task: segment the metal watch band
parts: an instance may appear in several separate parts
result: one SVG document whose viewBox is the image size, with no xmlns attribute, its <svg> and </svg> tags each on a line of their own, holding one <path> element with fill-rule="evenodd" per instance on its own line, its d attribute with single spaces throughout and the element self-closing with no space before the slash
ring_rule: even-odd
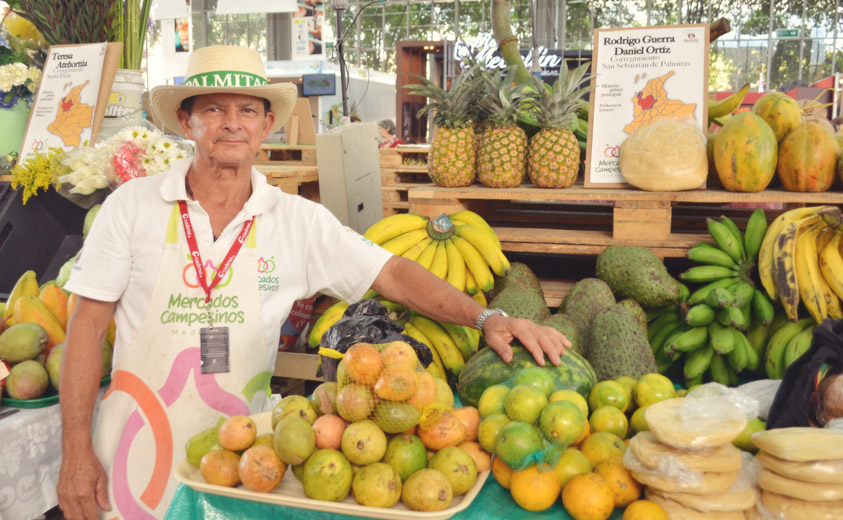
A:
<svg viewBox="0 0 843 520">
<path fill-rule="evenodd" d="M 509 317 L 505 312 L 499 309 L 494 308 L 490 308 L 481 312 L 477 319 L 475 324 L 475 328 L 482 331 L 486 320 L 493 315 L 500 315 L 505 317 Z"/>
</svg>

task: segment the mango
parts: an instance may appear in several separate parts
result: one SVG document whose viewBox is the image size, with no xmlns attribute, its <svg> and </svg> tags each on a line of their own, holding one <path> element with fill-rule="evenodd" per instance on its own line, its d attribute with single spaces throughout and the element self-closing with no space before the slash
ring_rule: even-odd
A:
<svg viewBox="0 0 843 520">
<path fill-rule="evenodd" d="M 16 363 L 28 360 L 33 360 L 44 351 L 48 344 L 48 337 L 46 332 L 43 327 L 36 323 L 27 322 L 29 323 L 20 323 L 10 327 L 0 335 L 0 358 L 2 358 L 10 363 Z"/>
<path fill-rule="evenodd" d="M 104 378 L 110 376 L 112 367 L 113 350 L 111 346 L 108 341 L 105 341 L 103 345 L 102 354 L 102 363 L 101 378 Z"/>
<path fill-rule="evenodd" d="M 14 399 L 34 399 L 40 397 L 45 393 L 48 383 L 48 376 L 47 371 L 39 362 L 32 360 L 26 360 L 15 365 L 11 368 L 11 372 L 7 379 L 6 388 L 8 395 Z"/>
<path fill-rule="evenodd" d="M 47 370 L 50 382 L 54 388 L 58 391 L 59 387 L 59 381 L 61 360 L 64 347 L 64 343 L 60 343 L 52 348 L 46 360 L 45 367 Z"/>
<path fill-rule="evenodd" d="M 9 321 L 13 316 L 15 309 L 15 305 L 18 299 L 23 296 L 38 296 L 39 292 L 39 288 L 35 272 L 29 269 L 18 279 L 11 292 L 2 313 L 1 317 L 10 325 L 15 324 Z M 15 323 L 21 322 L 15 318 Z"/>
<path fill-rule="evenodd" d="M 67 312 L 68 294 L 60 287 L 54 283 L 48 283 L 43 286 L 40 291 L 39 298 L 47 309 L 50 311 L 57 320 L 63 330 L 67 329 L 68 316 Z"/>
<path fill-rule="evenodd" d="M 89 209 L 85 216 L 83 224 L 83 240 L 86 238 L 95 219 L 101 207 L 101 204 L 96 204 Z"/>
<path fill-rule="evenodd" d="M 62 287 L 67 283 L 71 274 L 73 266 L 78 255 L 78 254 L 65 262 L 60 269 L 55 281 L 56 281 L 56 284 Z"/>
<path fill-rule="evenodd" d="M 225 417 L 221 417 L 216 425 L 197 434 L 190 438 L 186 444 L 186 458 L 189 463 L 195 467 L 199 468 L 202 457 L 207 453 L 215 449 L 221 449 L 218 440 L 218 434 L 220 427 L 225 420 Z"/>
<path fill-rule="evenodd" d="M 65 339 L 65 331 L 60 324 L 57 319 L 47 308 L 38 296 L 27 295 L 19 298 L 15 304 L 15 319 L 19 324 L 29 322 L 37 323 L 43 327 L 47 334 L 48 340 L 48 349 L 57 344 L 62 343 Z"/>
</svg>

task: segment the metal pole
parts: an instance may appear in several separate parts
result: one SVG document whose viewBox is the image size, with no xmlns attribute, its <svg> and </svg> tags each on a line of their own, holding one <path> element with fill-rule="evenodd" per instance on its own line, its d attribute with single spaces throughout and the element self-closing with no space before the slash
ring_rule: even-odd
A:
<svg viewBox="0 0 843 520">
<path fill-rule="evenodd" d="M 772 38 L 775 10 L 774 12 L 775 0 L 770 0 L 769 15 L 768 37 L 767 60 L 766 76 L 765 77 L 766 88 L 770 90 L 770 71 L 771 73 L 773 55 Z"/>
<path fill-rule="evenodd" d="M 804 43 L 805 29 L 806 7 L 806 0 L 803 0 L 802 11 L 802 21 L 799 38 L 799 58 L 798 77 L 798 81 L 801 82 L 802 80 L 803 58 L 804 56 Z"/>
<path fill-rule="evenodd" d="M 834 19 L 833 40 L 832 65 L 831 72 L 832 78 L 835 74 L 836 70 L 837 39 L 837 30 L 839 22 L 840 6 L 839 0 L 835 0 L 835 15 Z M 839 85 L 834 85 L 835 89 L 839 87 Z"/>
<path fill-rule="evenodd" d="M 338 39 L 337 42 L 337 47 L 338 57 L 341 79 L 341 94 L 343 114 L 344 118 L 348 116 L 347 96 L 346 73 L 344 55 L 344 44 L 342 36 L 343 35 L 342 24 L 342 10 L 336 9 L 336 15 L 337 19 L 336 23 Z"/>
<path fill-rule="evenodd" d="M 735 66 L 735 83 L 734 83 L 736 90 L 738 85 L 741 85 L 740 80 L 740 69 L 739 65 L 740 55 L 740 41 L 742 29 L 742 12 L 743 0 L 739 0 L 738 11 L 738 26 L 736 34 L 736 48 L 734 60 Z"/>
<path fill-rule="evenodd" d="M 457 42 L 460 40 L 460 0 L 454 0 L 454 41 Z"/>
<path fill-rule="evenodd" d="M 646 17 L 646 25 L 651 25 L 651 18 L 652 0 L 647 0 L 646 9 L 647 12 Z"/>
<path fill-rule="evenodd" d="M 560 50 L 564 51 L 566 47 L 567 15 L 567 0 L 561 0 L 561 7 L 559 17 L 558 47 Z"/>
<path fill-rule="evenodd" d="M 678 22 L 679 24 L 683 24 L 683 4 L 682 0 L 679 0 L 678 5 Z"/>
</svg>

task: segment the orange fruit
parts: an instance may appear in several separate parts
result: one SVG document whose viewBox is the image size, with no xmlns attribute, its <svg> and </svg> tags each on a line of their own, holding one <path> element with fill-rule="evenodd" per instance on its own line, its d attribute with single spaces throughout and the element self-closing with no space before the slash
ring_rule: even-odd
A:
<svg viewBox="0 0 843 520">
<path fill-rule="evenodd" d="M 564 389 L 553 392 L 548 398 L 548 403 L 559 401 L 568 401 L 572 402 L 578 406 L 582 412 L 584 416 L 588 417 L 589 413 L 588 405 L 586 400 L 582 395 L 575 391 L 567 389 Z"/>
<path fill-rule="evenodd" d="M 649 431 L 649 427 L 644 417 L 646 411 L 648 407 L 644 406 L 636 409 L 629 420 L 630 436 L 634 436 L 634 435 L 643 431 Z"/>
<path fill-rule="evenodd" d="M 514 421 L 521 421 L 532 423 L 537 421 L 542 411 L 547 404 L 547 397 L 541 392 L 530 386 L 524 385 L 519 385 L 512 388 L 505 401 L 505 413 Z"/>
<path fill-rule="evenodd" d="M 400 364 L 411 367 L 414 371 L 419 363 L 416 353 L 413 348 L 407 343 L 403 341 L 394 341 L 389 343 L 382 345 L 381 356 L 385 367 L 387 366 Z"/>
<path fill-rule="evenodd" d="M 483 418 L 496 414 L 505 413 L 505 401 L 511 389 L 507 386 L 503 385 L 492 385 L 485 389 L 481 395 L 477 407 L 480 414 Z"/>
<path fill-rule="evenodd" d="M 421 412 L 429 405 L 437 402 L 437 386 L 434 377 L 426 371 L 416 372 L 417 380 L 417 391 L 406 401 L 414 406 Z"/>
<path fill-rule="evenodd" d="M 542 410 L 539 421 L 540 427 L 545 438 L 552 442 L 557 442 L 567 446 L 576 442 L 583 434 L 586 428 L 585 424 L 588 422 L 577 405 L 569 401 L 558 401 L 549 404 Z"/>
<path fill-rule="evenodd" d="M 584 454 L 578 450 L 573 448 L 567 448 L 561 455 L 557 462 L 555 469 L 561 485 L 563 489 L 571 479 L 577 475 L 588 473 L 592 472 L 592 465 Z"/>
<path fill-rule="evenodd" d="M 622 520 L 669 520 L 669 518 L 664 510 L 660 505 L 648 500 L 637 500 L 629 505 L 623 513 Z"/>
<path fill-rule="evenodd" d="M 513 387 L 520 385 L 526 385 L 532 387 L 548 397 L 555 389 L 555 382 L 548 369 L 544 367 L 535 366 L 522 369 L 517 373 L 512 382 Z"/>
<path fill-rule="evenodd" d="M 471 441 L 476 441 L 478 438 L 478 429 L 481 419 L 477 408 L 470 406 L 464 406 L 466 407 L 452 408 L 451 413 L 457 416 L 466 428 L 466 440 Z"/>
<path fill-rule="evenodd" d="M 635 400 L 639 407 L 643 407 L 658 402 L 676 397 L 676 393 L 675 388 L 671 380 L 665 376 L 657 373 L 651 373 L 645 375 L 640 378 L 634 390 Z"/>
<path fill-rule="evenodd" d="M 509 423 L 510 419 L 503 413 L 489 415 L 481 421 L 478 427 L 478 440 L 483 448 L 490 453 L 494 451 L 495 443 L 498 432 L 504 425 Z"/>
<path fill-rule="evenodd" d="M 235 451 L 240 451 L 249 448 L 255 441 L 257 434 L 257 428 L 253 420 L 247 416 L 239 415 L 228 417 L 222 424 L 218 432 L 218 440 L 221 447 L 228 450 Z"/>
<path fill-rule="evenodd" d="M 629 404 L 626 412 L 630 412 L 634 410 L 637 406 L 634 400 L 634 389 L 637 384 L 638 380 L 632 377 L 628 376 L 620 376 L 614 380 L 619 383 L 625 390 L 627 395 L 627 399 Z"/>
<path fill-rule="evenodd" d="M 344 363 L 345 372 L 349 378 L 355 382 L 371 386 L 375 384 L 378 379 L 383 368 L 383 361 L 379 352 L 373 345 L 366 343 L 356 343 L 347 350 L 343 359 Z M 346 385 L 349 381 L 342 381 L 338 379 L 340 386 Z"/>
<path fill-rule="evenodd" d="M 562 502 L 570 516 L 575 520 L 607 520 L 614 510 L 614 502 L 612 490 L 602 477 L 593 473 L 575 476 L 565 487 L 562 492 Z"/>
<path fill-rule="evenodd" d="M 393 401 L 404 401 L 411 398 L 416 393 L 418 386 L 418 380 L 415 369 L 407 366 L 399 364 L 386 367 L 382 370 L 374 385 L 375 394 L 382 399 Z"/>
<path fill-rule="evenodd" d="M 495 455 L 492 459 L 491 469 L 494 477 L 499 484 L 506 489 L 510 489 L 511 478 L 514 470 L 504 463 L 501 458 Z"/>
<path fill-rule="evenodd" d="M 584 425 L 585 427 L 583 433 L 580 438 L 577 439 L 573 444 L 573 446 L 577 446 L 581 445 L 584 440 L 590 435 L 590 425 L 588 421 L 585 421 Z"/>
<path fill-rule="evenodd" d="M 594 472 L 602 477 L 607 483 L 612 490 L 614 497 L 614 503 L 615 507 L 625 507 L 640 498 L 642 490 L 642 486 L 633 478 L 628 470 L 624 467 L 622 457 L 617 456 L 606 459 L 600 463 L 594 468 Z"/>
<path fill-rule="evenodd" d="M 629 403 L 626 391 L 620 383 L 610 380 L 601 381 L 594 385 L 591 390 L 588 397 L 588 405 L 591 410 L 595 410 L 600 407 L 605 406 L 613 406 L 623 412 L 627 410 Z"/>
<path fill-rule="evenodd" d="M 619 438 L 624 439 L 628 431 L 628 420 L 625 414 L 616 408 L 611 406 L 604 406 L 597 409 L 593 412 L 589 421 L 592 431 L 597 432 L 607 432 L 618 436 Z"/>
<path fill-rule="evenodd" d="M 510 481 L 510 489 L 512 497 L 519 506 L 528 511 L 543 511 L 554 505 L 561 491 L 561 485 L 557 473 L 545 464 L 538 464 L 512 473 Z"/>
<path fill-rule="evenodd" d="M 597 432 L 588 436 L 583 442 L 580 447 L 581 452 L 586 456 L 593 467 L 604 460 L 614 456 L 622 456 L 625 452 L 627 447 L 623 440 L 613 434 L 606 432 Z"/>
</svg>

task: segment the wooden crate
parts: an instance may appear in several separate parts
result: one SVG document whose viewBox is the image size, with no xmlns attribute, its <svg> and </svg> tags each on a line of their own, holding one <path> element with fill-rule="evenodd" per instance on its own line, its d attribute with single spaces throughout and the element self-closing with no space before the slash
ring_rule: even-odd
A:
<svg viewBox="0 0 843 520">
<path fill-rule="evenodd" d="M 547 253 L 572 255 L 597 255 L 610 244 L 633 244 L 649 247 L 660 257 L 683 257 L 689 248 L 700 241 L 709 241 L 704 216 L 732 215 L 742 227 L 752 210 L 735 206 L 779 204 L 779 210 L 768 210 L 768 218 L 784 209 L 802 205 L 843 204 L 843 192 L 795 193 L 776 188 L 756 193 L 734 193 L 719 189 L 697 190 L 681 192 L 648 192 L 631 189 L 588 189 L 579 184 L 567 189 L 540 189 L 529 183 L 517 188 L 505 189 L 489 188 L 477 185 L 465 188 L 415 187 L 408 191 L 409 211 L 432 217 L 467 209 L 478 212 L 491 223 L 507 252 Z"/>
<path fill-rule="evenodd" d="M 271 163 L 258 163 L 254 164 L 255 168 L 266 176 L 268 183 L 279 188 L 286 193 L 300 195 L 313 201 L 320 202 L 318 179 L 318 171 L 316 166 L 300 165 L 301 166 L 281 165 L 273 162 Z"/>
<path fill-rule="evenodd" d="M 427 163 L 428 147 L 414 146 L 400 146 L 396 148 L 380 150 L 380 157 L 383 215 L 385 217 L 398 213 L 406 213 L 409 207 L 408 196 L 408 191 L 414 187 L 421 186 L 427 186 L 431 184 L 428 174 Z"/>
<path fill-rule="evenodd" d="M 316 157 L 316 149 L 315 145 L 295 145 L 264 143 L 260 148 L 258 162 L 270 162 L 278 164 L 309 165 L 315 166 L 317 164 Z"/>
</svg>

